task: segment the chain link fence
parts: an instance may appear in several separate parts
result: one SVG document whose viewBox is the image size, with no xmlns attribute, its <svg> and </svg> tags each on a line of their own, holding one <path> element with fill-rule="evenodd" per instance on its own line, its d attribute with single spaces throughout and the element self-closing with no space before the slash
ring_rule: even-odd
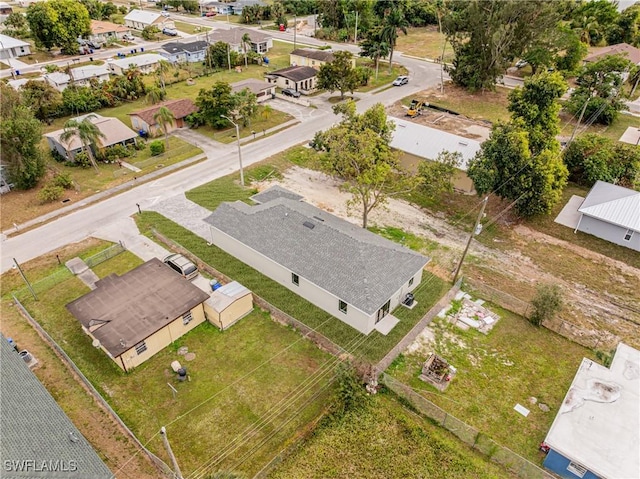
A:
<svg viewBox="0 0 640 479">
<path fill-rule="evenodd" d="M 451 432 L 468 445 L 482 453 L 488 458 L 513 472 L 523 479 L 555 479 L 556 476 L 534 464 L 511 450 L 497 443 L 478 430 L 453 416 L 415 391 L 409 386 L 384 373 L 380 379 L 390 390 L 406 401 L 421 414 L 433 420 L 438 424 Z"/>
</svg>

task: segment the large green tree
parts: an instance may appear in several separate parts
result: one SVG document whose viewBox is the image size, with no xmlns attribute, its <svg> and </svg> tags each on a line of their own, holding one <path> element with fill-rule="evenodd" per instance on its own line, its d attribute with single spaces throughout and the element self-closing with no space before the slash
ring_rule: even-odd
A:
<svg viewBox="0 0 640 479">
<path fill-rule="evenodd" d="M 369 216 L 372 210 L 384 204 L 388 198 L 410 190 L 415 187 L 416 181 L 404 172 L 400 167 L 396 153 L 392 151 L 389 145 L 390 140 L 388 132 L 393 130 L 394 124 L 385 120 L 383 128 L 379 123 L 379 112 L 385 109 L 380 105 L 375 105 L 372 112 L 367 116 L 355 114 L 355 105 L 335 111 L 343 113 L 343 121 L 323 133 L 323 147 L 325 151 L 321 163 L 325 172 L 342 180 L 342 189 L 352 195 L 347 204 L 348 208 L 360 208 L 363 229 L 367 227 Z"/>
<path fill-rule="evenodd" d="M 622 95 L 622 86 L 624 82 L 624 73 L 630 71 L 631 63 L 626 57 L 619 55 L 609 55 L 597 61 L 586 63 L 576 81 L 577 86 L 566 105 L 568 111 L 578 116 L 580 122 L 584 119 L 589 123 L 611 124 L 617 117 L 619 112 L 626 108 Z"/>
<path fill-rule="evenodd" d="M 615 27 L 619 16 L 616 3 L 607 0 L 593 0 L 586 2 L 581 2 L 573 12 L 570 25 L 580 36 L 582 41 L 590 45 L 597 45 L 604 41 L 608 31 Z"/>
<path fill-rule="evenodd" d="M 192 121 L 195 125 L 206 124 L 216 128 L 224 128 L 229 122 L 221 116 L 230 116 L 232 112 L 236 107 L 236 98 L 232 91 L 231 86 L 225 82 L 216 82 L 209 90 L 201 89 L 196 99 L 195 103 L 198 107 L 199 111 L 192 115 Z"/>
<path fill-rule="evenodd" d="M 42 138 L 42 125 L 34 116 L 32 111 L 26 106 L 22 104 L 20 94 L 4 83 L 0 83 L 0 162 L 6 166 L 9 181 L 19 189 L 32 189 L 44 175 L 46 171 L 44 156 L 40 148 L 40 142 Z"/>
<path fill-rule="evenodd" d="M 30 80 L 21 87 L 22 94 L 25 104 L 29 106 L 37 119 L 47 122 L 60 115 L 63 108 L 63 103 L 62 94 L 47 82 L 38 80 Z"/>
<path fill-rule="evenodd" d="M 77 54 L 78 50 L 77 38 L 85 37 L 91 33 L 89 12 L 83 4 L 74 0 L 50 0 L 32 4 L 27 10 L 27 20 L 37 46 L 43 47 L 49 50 L 54 47 L 60 47 L 63 53 L 70 54 Z"/>
<path fill-rule="evenodd" d="M 257 98 L 256 94 L 255 94 L 246 88 L 234 94 L 237 114 L 241 117 L 242 124 L 245 128 L 251 124 L 251 119 L 256 115 L 258 107 Z"/>
<path fill-rule="evenodd" d="M 327 90 L 331 92 L 338 90 L 341 95 L 341 99 L 344 99 L 344 93 L 347 91 L 353 92 L 358 86 L 358 77 L 353 66 L 353 54 L 347 51 L 338 51 L 334 53 L 334 60 L 330 62 L 323 64 L 318 72 L 317 76 L 318 88 Z"/>
<path fill-rule="evenodd" d="M 452 0 L 446 3 L 449 9 L 443 20 L 443 29 L 455 53 L 452 69 L 448 72 L 455 83 L 471 90 L 493 89 L 497 80 L 504 72 L 514 59 L 522 56 L 523 52 L 538 39 L 547 36 L 550 30 L 555 29 L 559 18 L 559 14 L 553 3 L 542 0 L 517 1 L 501 0 Z"/>
<path fill-rule="evenodd" d="M 382 37 L 380 28 L 370 31 L 364 41 L 360 42 L 361 51 L 360 56 L 367 57 L 373 60 L 375 65 L 375 78 L 378 78 L 379 65 L 380 59 L 389 55 L 390 51 L 389 45 Z"/>
<path fill-rule="evenodd" d="M 380 35 L 380 39 L 386 43 L 389 47 L 389 71 L 391 74 L 393 55 L 397 42 L 399 31 L 406 35 L 408 32 L 407 28 L 410 26 L 402 7 L 398 6 L 394 6 L 387 12 L 382 21 Z"/>
</svg>

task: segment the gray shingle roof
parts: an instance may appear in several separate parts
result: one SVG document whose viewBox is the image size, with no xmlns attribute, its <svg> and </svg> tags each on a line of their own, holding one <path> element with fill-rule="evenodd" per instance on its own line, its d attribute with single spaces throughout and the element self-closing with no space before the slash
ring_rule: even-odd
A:
<svg viewBox="0 0 640 479">
<path fill-rule="evenodd" d="M 70 303 L 66 307 L 82 324 L 85 328 L 92 330 L 92 334 L 113 357 L 117 357 L 138 343 L 144 340 L 186 312 L 208 299 L 209 295 L 190 282 L 179 275 L 157 258 L 154 258 L 121 276 L 113 274 L 96 282 L 96 289 Z"/>
<path fill-rule="evenodd" d="M 291 66 L 278 70 L 269 73 L 268 76 L 280 76 L 293 81 L 296 82 L 312 78 L 318 75 L 318 71 L 312 67 L 306 66 Z"/>
<path fill-rule="evenodd" d="M 330 214 L 307 203 L 280 197 L 257 206 L 250 206 L 241 202 L 221 204 L 205 221 L 233 238 L 274 261 L 367 314 L 372 315 L 409 280 L 427 264 L 429 259 L 404 247 Z"/>
<path fill-rule="evenodd" d="M 221 41 L 233 45 L 240 45 L 242 42 L 242 38 L 244 34 L 248 34 L 251 42 L 256 43 L 264 42 L 271 38 L 270 36 L 252 29 L 242 28 L 231 28 L 229 29 L 216 29 L 208 33 L 208 39 L 211 44 Z"/>
<path fill-rule="evenodd" d="M 263 204 L 278 198 L 286 198 L 290 199 L 294 201 L 299 201 L 303 199 L 303 196 L 297 194 L 278 185 L 275 185 L 263 191 L 252 196 L 250 199 L 259 204 Z"/>
<path fill-rule="evenodd" d="M 332 62 L 335 57 L 332 51 L 317 50 L 305 49 L 296 49 L 289 55 L 294 55 L 312 59 L 325 62 Z"/>
<path fill-rule="evenodd" d="M 601 181 L 597 181 L 594 185 L 578 210 L 580 213 L 629 229 L 640 232 L 640 192 Z"/>
<path fill-rule="evenodd" d="M 187 52 L 192 53 L 197 52 L 204 51 L 208 48 L 209 44 L 205 41 L 194 41 L 186 43 L 188 42 L 183 43 L 179 42 L 170 42 L 163 45 L 162 50 L 168 53 Z"/>
<path fill-rule="evenodd" d="M 2 437 L 0 441 L 1 475 L 2 479 L 104 479 L 111 478 L 112 474 L 93 449 L 22 359 L 9 345 L 5 337 L 0 334 L 0 368 L 2 380 L 0 382 L 0 428 Z M 58 466 L 58 471 L 46 470 L 46 468 Z M 23 471 L 16 471 L 19 464 L 23 464 Z M 36 461 L 31 463 L 23 461 Z"/>
</svg>

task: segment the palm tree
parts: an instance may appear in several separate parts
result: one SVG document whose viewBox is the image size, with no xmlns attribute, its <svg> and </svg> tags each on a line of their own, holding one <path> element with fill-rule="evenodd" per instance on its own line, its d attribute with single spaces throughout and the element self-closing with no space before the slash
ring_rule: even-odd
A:
<svg viewBox="0 0 640 479">
<path fill-rule="evenodd" d="M 165 140 L 165 150 L 169 149 L 168 148 L 168 126 L 172 125 L 175 118 L 172 112 L 167 107 L 163 106 L 153 115 L 154 121 L 159 125 L 162 130 L 164 134 Z"/>
<path fill-rule="evenodd" d="M 160 60 L 157 67 L 156 72 L 160 80 L 160 84 L 162 91 L 166 93 L 165 78 L 165 74 L 170 70 L 171 64 L 166 60 Z"/>
<path fill-rule="evenodd" d="M 266 104 L 262 107 L 261 117 L 266 121 L 268 121 L 271 116 L 273 112 L 273 108 L 270 105 Z"/>
<path fill-rule="evenodd" d="M 379 64 L 380 58 L 388 56 L 390 51 L 389 44 L 382 38 L 381 30 L 377 29 L 369 35 L 369 37 L 360 44 L 362 51 L 362 55 L 370 58 L 374 61 L 375 67 L 375 78 L 378 79 Z"/>
<path fill-rule="evenodd" d="M 251 45 L 251 39 L 249 33 L 244 33 L 244 34 L 241 39 L 244 53 L 245 67 L 245 69 L 248 65 L 247 58 L 247 44 Z"/>
<path fill-rule="evenodd" d="M 79 138 L 83 146 L 85 152 L 95 170 L 99 172 L 97 164 L 90 146 L 95 145 L 100 138 L 105 138 L 105 136 L 91 120 L 98 117 L 92 114 L 93 115 L 87 115 L 81 122 L 74 119 L 68 120 L 64 125 L 64 131 L 60 137 L 61 141 L 66 142 L 75 136 Z"/>
<path fill-rule="evenodd" d="M 389 74 L 392 70 L 392 59 L 398 36 L 398 31 L 400 31 L 406 35 L 409 24 L 402 9 L 396 7 L 391 10 L 384 18 L 382 27 L 380 40 L 385 42 L 388 44 L 390 53 L 389 56 Z"/>
<path fill-rule="evenodd" d="M 164 91 L 157 86 L 154 85 L 147 88 L 147 93 L 146 98 L 148 103 L 153 104 L 151 105 L 158 103 L 164 99 L 166 95 Z"/>
</svg>

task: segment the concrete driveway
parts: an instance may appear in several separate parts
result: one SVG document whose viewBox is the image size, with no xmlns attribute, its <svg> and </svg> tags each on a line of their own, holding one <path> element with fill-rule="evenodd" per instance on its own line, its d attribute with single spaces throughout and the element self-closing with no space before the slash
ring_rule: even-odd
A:
<svg viewBox="0 0 640 479">
<path fill-rule="evenodd" d="M 560 224 L 571 228 L 575 230 L 578 224 L 581 215 L 578 211 L 584 200 L 584 197 L 573 195 L 561 211 L 554 221 L 555 222 Z"/>
</svg>

